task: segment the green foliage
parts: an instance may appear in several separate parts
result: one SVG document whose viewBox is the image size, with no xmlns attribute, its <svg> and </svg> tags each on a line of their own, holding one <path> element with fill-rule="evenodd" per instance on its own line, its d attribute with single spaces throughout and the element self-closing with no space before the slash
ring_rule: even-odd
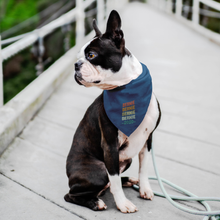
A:
<svg viewBox="0 0 220 220">
<path fill-rule="evenodd" d="M 1 5 L 1 11 L 2 15 L 1 20 L 1 32 L 10 28 L 31 17 L 37 14 L 37 1 L 29 0 L 19 0 L 21 1 L 15 0 L 2 0 Z"/>
<path fill-rule="evenodd" d="M 209 18 L 208 22 L 206 27 L 211 30 L 217 33 L 220 33 L 220 19 L 218 18 Z"/>
<path fill-rule="evenodd" d="M 22 61 L 20 64 L 21 70 L 20 68 L 20 73 L 13 76 L 9 78 L 5 78 L 4 81 L 3 85 L 4 91 L 4 103 L 8 102 L 10 99 L 16 95 L 22 90 L 30 83 L 36 78 L 36 74 L 35 67 L 36 63 L 35 61 L 31 59 L 29 51 L 30 51 L 30 48 L 27 48 L 27 49 L 21 52 L 18 56 L 20 56 L 22 57 Z M 3 68 L 9 62 L 11 61 L 9 60 L 3 63 Z"/>
<path fill-rule="evenodd" d="M 22 90 L 37 77 L 36 74 L 37 57 L 34 57 L 30 52 L 30 47 L 29 47 L 11 58 L 3 63 L 3 69 L 4 79 L 3 83 L 4 95 L 4 102 L 7 102 L 16 95 Z M 0 0 L 0 12 L 1 32 L 6 30 L 30 18 L 32 22 L 24 28 L 14 34 L 10 37 L 30 31 L 35 29 L 40 22 L 40 18 L 37 14 L 41 11 L 58 1 L 59 0 L 41 0 L 37 1 L 31 0 Z M 64 54 L 63 41 L 64 37 L 64 33 L 62 33 L 61 29 L 57 29 L 54 33 L 44 38 L 44 44 L 45 48 L 44 61 L 49 57 L 53 60 L 45 66 L 45 70 L 62 55 Z M 69 33 L 71 37 L 71 46 L 75 45 L 75 32 L 72 30 L 75 30 L 75 24 L 71 24 L 71 32 Z"/>
<path fill-rule="evenodd" d="M 53 4 L 58 1 L 60 0 L 40 0 L 36 1 L 37 3 L 38 12 L 39 11 L 41 11 Z"/>
</svg>

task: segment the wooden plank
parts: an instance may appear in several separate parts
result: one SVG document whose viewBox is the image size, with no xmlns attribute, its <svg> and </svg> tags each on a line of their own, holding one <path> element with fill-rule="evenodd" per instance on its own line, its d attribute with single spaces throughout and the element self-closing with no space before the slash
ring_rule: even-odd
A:
<svg viewBox="0 0 220 220">
<path fill-rule="evenodd" d="M 39 220 L 58 219 L 62 218 L 66 220 L 80 220 L 81 218 L 62 208 L 44 198 L 40 195 L 11 180 L 7 178 L 2 175 L 0 175 L 1 190 L 0 193 L 1 200 L 0 207 L 1 219 L 6 219 L 10 220 L 15 219 L 22 219 L 22 220 L 26 219 Z M 12 171 L 15 172 L 17 171 Z"/>
</svg>

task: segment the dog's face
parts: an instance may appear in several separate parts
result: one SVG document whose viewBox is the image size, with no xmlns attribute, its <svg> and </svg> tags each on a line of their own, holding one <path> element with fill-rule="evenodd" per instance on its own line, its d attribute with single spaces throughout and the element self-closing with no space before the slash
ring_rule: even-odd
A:
<svg viewBox="0 0 220 220">
<path fill-rule="evenodd" d="M 133 79 L 137 77 L 142 71 L 141 67 L 137 63 L 135 57 L 131 55 L 129 51 L 125 47 L 125 43 L 122 30 L 121 29 L 121 20 L 119 15 L 116 11 L 112 11 L 108 19 L 106 31 L 104 34 L 100 32 L 94 19 L 93 25 L 96 35 L 94 39 L 82 47 L 82 48 L 79 54 L 79 58 L 75 65 L 75 78 L 78 83 L 87 87 L 96 86 L 102 89 L 110 90 L 122 85 L 129 83 Z"/>
</svg>

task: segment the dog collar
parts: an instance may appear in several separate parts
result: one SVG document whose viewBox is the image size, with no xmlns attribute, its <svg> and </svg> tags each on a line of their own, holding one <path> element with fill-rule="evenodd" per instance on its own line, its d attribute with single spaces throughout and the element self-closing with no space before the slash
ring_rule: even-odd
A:
<svg viewBox="0 0 220 220">
<path fill-rule="evenodd" d="M 127 84 L 123 86 L 118 87 L 112 90 L 104 90 L 103 94 L 104 108 L 108 117 L 113 124 L 122 132 L 126 135 L 129 136 L 134 132 L 141 123 L 144 118 L 149 106 L 152 94 L 152 80 L 148 69 L 145 65 L 141 63 L 143 71 L 139 77 Z"/>
</svg>

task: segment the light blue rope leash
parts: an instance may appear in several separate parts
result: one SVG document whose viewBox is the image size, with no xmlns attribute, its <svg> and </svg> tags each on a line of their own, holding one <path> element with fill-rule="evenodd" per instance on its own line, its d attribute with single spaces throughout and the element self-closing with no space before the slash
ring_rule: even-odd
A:
<svg viewBox="0 0 220 220">
<path fill-rule="evenodd" d="M 220 215 L 220 210 L 216 211 L 212 211 L 209 205 L 204 201 L 216 201 L 220 202 L 220 198 L 210 197 L 197 197 L 197 196 L 182 188 L 166 180 L 161 178 L 158 171 L 155 158 L 154 149 L 152 145 L 152 158 L 155 171 L 157 177 L 149 177 L 149 179 L 156 180 L 158 180 L 161 189 L 163 193 L 163 194 L 158 192 L 154 192 L 155 195 L 160 196 L 165 198 L 174 206 L 179 209 L 188 213 L 197 215 L 201 215 L 206 216 L 202 219 L 204 220 L 208 220 L 211 215 L 211 220 L 218 220 Z M 206 209 L 208 211 L 198 211 L 186 208 L 174 201 L 174 200 L 187 201 L 197 201 L 203 205 Z M 168 195 L 164 187 L 162 182 L 163 182 L 177 190 L 182 193 L 183 193 L 188 196 L 188 197 Z M 139 186 L 135 185 L 132 187 L 137 190 L 139 190 Z"/>
</svg>

